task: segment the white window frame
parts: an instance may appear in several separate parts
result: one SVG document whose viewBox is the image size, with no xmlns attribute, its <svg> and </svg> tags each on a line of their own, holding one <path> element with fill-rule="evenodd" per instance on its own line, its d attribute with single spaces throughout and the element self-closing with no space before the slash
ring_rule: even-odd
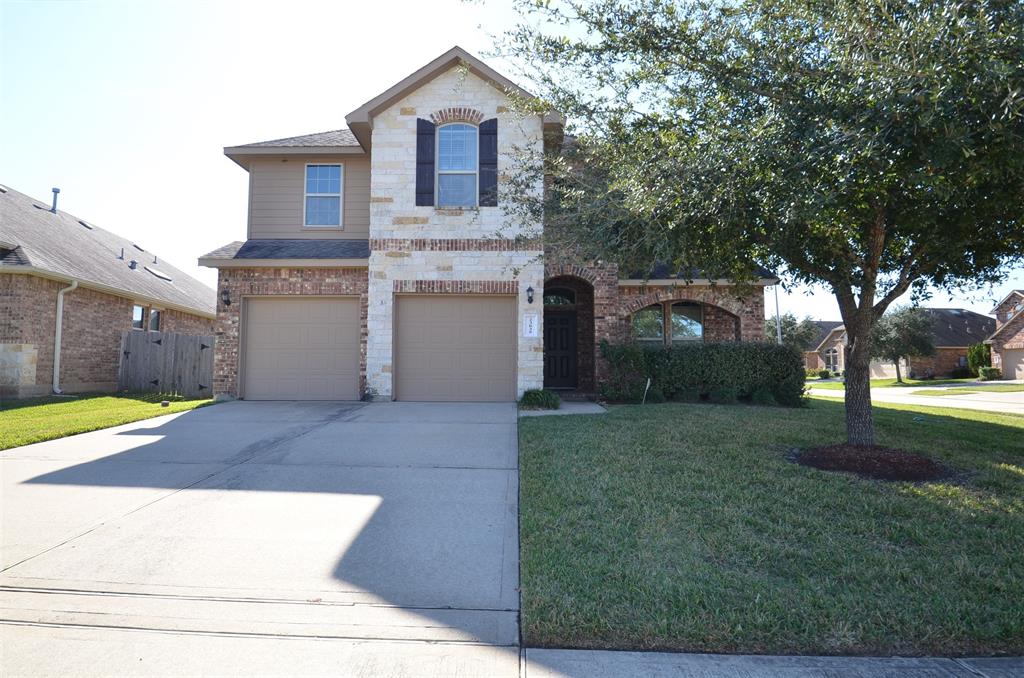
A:
<svg viewBox="0 0 1024 678">
<path fill-rule="evenodd" d="M 163 315 L 163 310 L 159 308 L 155 308 L 151 307 L 147 315 L 145 326 L 147 331 L 159 331 L 162 325 Z M 157 328 L 153 330 L 152 325 L 154 314 L 156 314 L 157 322 Z"/>
<path fill-rule="evenodd" d="M 479 148 L 479 126 L 465 121 L 455 121 L 435 127 L 435 173 L 434 180 L 435 190 L 434 203 L 437 209 L 477 209 L 479 205 L 479 169 L 480 165 Z M 472 171 L 466 170 L 440 170 L 440 138 L 442 129 L 454 125 L 465 125 L 476 129 L 477 135 L 476 169 Z M 472 205 L 440 205 L 440 178 L 441 174 L 450 175 L 460 174 L 465 175 L 472 174 L 474 178 L 474 199 Z"/>
<path fill-rule="evenodd" d="M 302 228 L 314 230 L 343 230 L 344 218 L 345 167 L 342 162 L 311 162 L 304 165 L 302 178 L 303 188 L 302 211 Z M 339 223 L 335 225 L 310 225 L 306 223 L 307 213 L 307 197 L 339 197 Z M 308 168 L 312 166 L 338 166 L 340 171 L 339 176 L 339 193 L 307 193 L 307 186 Z"/>
<path fill-rule="evenodd" d="M 132 314 L 132 329 L 136 331 L 146 331 L 148 326 L 148 315 L 146 306 L 137 303 L 133 303 Z M 142 310 L 140 327 L 135 327 L 134 312 L 137 307 Z"/>
</svg>

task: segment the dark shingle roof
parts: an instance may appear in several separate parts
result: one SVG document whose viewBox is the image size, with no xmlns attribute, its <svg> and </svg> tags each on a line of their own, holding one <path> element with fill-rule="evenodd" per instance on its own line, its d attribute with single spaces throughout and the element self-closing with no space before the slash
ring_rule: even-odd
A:
<svg viewBox="0 0 1024 678">
<path fill-rule="evenodd" d="M 359 144 L 354 135 L 346 128 L 341 129 L 309 134 L 286 138 L 245 144 L 235 148 L 289 147 L 322 147 L 345 146 L 359 147 Z"/>
<path fill-rule="evenodd" d="M 932 341 L 935 346 L 944 346 L 955 347 L 968 346 L 982 342 L 990 336 L 995 330 L 995 320 L 988 316 L 964 309 L 948 309 L 926 308 L 922 310 L 932 316 Z"/>
<path fill-rule="evenodd" d="M 369 240 L 337 239 L 257 239 L 244 242 L 233 242 L 205 255 L 202 259 L 361 259 L 370 257 Z"/>
<path fill-rule="evenodd" d="M 812 341 L 811 345 L 815 350 L 834 329 L 843 325 L 843 321 L 813 321 L 819 330 L 818 336 Z"/>
<path fill-rule="evenodd" d="M 56 213 L 50 212 L 48 205 L 12 189 L 0 194 L 0 241 L 5 249 L 0 249 L 0 271 L 29 267 L 89 283 L 114 289 L 130 297 L 142 298 L 209 315 L 215 314 L 215 291 L 160 258 L 142 249 L 131 241 L 60 210 Z M 134 270 L 128 266 L 133 259 L 138 263 Z"/>
<path fill-rule="evenodd" d="M 710 276 L 704 271 L 694 268 L 685 269 L 674 272 L 673 268 L 666 264 L 656 264 L 647 274 L 640 271 L 632 273 L 627 278 L 631 280 L 680 280 L 721 279 L 721 276 Z M 757 267 L 754 272 L 760 279 L 775 279 L 776 277 L 774 273 L 762 267 Z"/>
</svg>

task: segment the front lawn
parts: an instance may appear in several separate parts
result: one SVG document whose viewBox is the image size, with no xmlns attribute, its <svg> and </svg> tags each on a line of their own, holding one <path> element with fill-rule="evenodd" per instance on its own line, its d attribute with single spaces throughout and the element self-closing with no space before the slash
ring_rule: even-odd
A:
<svg viewBox="0 0 1024 678">
<path fill-rule="evenodd" d="M 524 643 L 530 646 L 655 649 L 734 653 L 969 654 L 1024 653 L 1024 455 L 1024 417 L 961 410 L 875 404 L 878 442 L 931 456 L 965 473 L 958 483 L 885 483 L 798 466 L 786 459 L 791 449 L 843 440 L 843 405 L 816 398 L 804 409 L 680 404 L 617 406 L 605 415 L 520 419 L 521 489 L 521 558 Z"/>
<path fill-rule="evenodd" d="M 966 387 L 958 387 L 943 389 L 928 389 L 915 391 L 913 395 L 935 396 L 958 395 L 982 392 L 1020 392 L 1024 391 L 1024 384 L 1019 384 L 1012 383 L 1008 384 L 997 384 L 981 385 Z"/>
<path fill-rule="evenodd" d="M 921 380 L 905 378 L 902 383 L 897 382 L 895 378 L 873 379 L 869 382 L 872 388 L 896 388 L 913 387 L 918 388 L 932 386 L 964 384 L 977 380 L 973 378 L 959 379 L 941 379 Z M 808 380 L 808 387 L 816 389 L 839 390 L 845 390 L 845 381 L 836 381 L 812 382 Z"/>
<path fill-rule="evenodd" d="M 0 402 L 0 450 L 128 423 L 157 416 L 189 410 L 211 403 L 210 399 L 186 399 L 174 396 L 145 393 L 141 394 L 97 394 L 73 396 L 53 396 Z M 170 401 L 169 407 L 161 407 L 160 402 L 165 399 Z"/>
</svg>

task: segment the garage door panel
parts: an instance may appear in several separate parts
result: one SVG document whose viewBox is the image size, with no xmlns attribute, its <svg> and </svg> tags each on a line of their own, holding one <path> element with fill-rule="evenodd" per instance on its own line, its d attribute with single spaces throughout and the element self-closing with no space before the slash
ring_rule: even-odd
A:
<svg viewBox="0 0 1024 678">
<path fill-rule="evenodd" d="M 255 298 L 246 300 L 245 313 L 243 398 L 254 400 L 267 399 L 300 400 L 358 400 L 360 331 L 358 301 L 354 299 L 330 298 Z"/>
<path fill-rule="evenodd" d="M 479 401 L 507 401 L 515 398 L 516 352 L 516 301 L 514 297 L 424 296 L 397 297 L 396 346 L 396 397 L 401 400 Z"/>
<path fill-rule="evenodd" d="M 1001 355 L 1003 377 L 1007 379 L 1024 379 L 1024 349 L 1004 349 Z"/>
</svg>

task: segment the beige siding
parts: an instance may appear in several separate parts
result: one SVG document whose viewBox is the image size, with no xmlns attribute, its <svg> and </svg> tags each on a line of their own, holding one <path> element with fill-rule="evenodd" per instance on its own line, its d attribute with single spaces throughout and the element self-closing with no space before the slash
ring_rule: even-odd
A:
<svg viewBox="0 0 1024 678">
<path fill-rule="evenodd" d="M 369 237 L 370 162 L 368 157 L 345 157 L 316 156 L 308 157 L 271 158 L 254 160 L 250 163 L 249 238 L 343 238 L 364 239 Z M 339 163 L 344 165 L 344 200 L 342 229 L 316 229 L 302 228 L 305 164 L 310 163 Z"/>
</svg>

